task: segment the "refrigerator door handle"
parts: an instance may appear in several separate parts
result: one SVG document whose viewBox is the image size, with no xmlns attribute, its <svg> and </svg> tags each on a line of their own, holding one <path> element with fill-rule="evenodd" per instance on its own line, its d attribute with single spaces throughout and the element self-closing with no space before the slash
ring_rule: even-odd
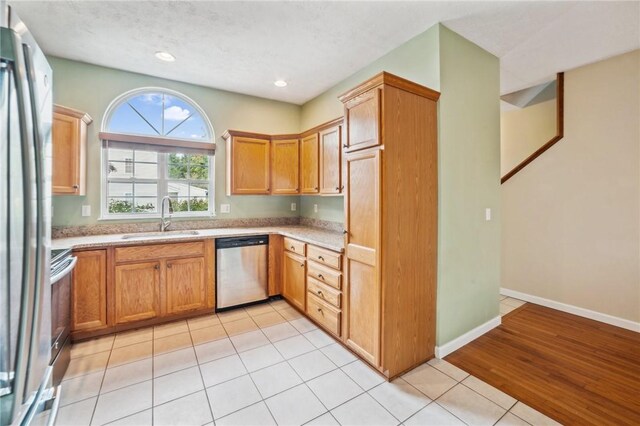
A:
<svg viewBox="0 0 640 426">
<path fill-rule="evenodd" d="M 32 403 L 38 395 L 27 394 L 28 384 L 28 375 L 32 341 L 29 337 L 33 329 L 34 312 L 37 308 L 35 294 L 37 290 L 36 273 L 36 256 L 33 238 L 36 238 L 37 222 L 34 218 L 33 200 L 34 202 L 35 159 L 33 151 L 33 140 L 34 132 L 30 104 L 29 85 L 24 62 L 22 43 L 20 36 L 8 28 L 0 28 L 1 36 L 10 41 L 3 45 L 2 59 L 13 65 L 9 67 L 9 74 L 13 75 L 16 91 L 16 101 L 18 108 L 19 123 L 21 144 L 24 215 L 25 219 L 23 230 L 23 256 L 20 310 L 20 315 L 15 353 L 15 365 L 12 380 L 13 407 L 9 416 L 15 421 L 28 415 L 30 410 L 22 405 Z"/>
</svg>

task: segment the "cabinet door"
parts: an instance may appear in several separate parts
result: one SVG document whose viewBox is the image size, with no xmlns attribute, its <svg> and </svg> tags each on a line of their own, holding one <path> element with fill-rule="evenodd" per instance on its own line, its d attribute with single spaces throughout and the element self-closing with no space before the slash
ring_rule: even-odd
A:
<svg viewBox="0 0 640 426">
<path fill-rule="evenodd" d="M 381 144 L 380 137 L 380 118 L 381 89 L 375 88 L 356 97 L 345 103 L 345 119 L 347 128 L 346 135 L 345 148 L 347 152 L 375 146 Z"/>
<path fill-rule="evenodd" d="M 160 262 L 150 262 L 120 265 L 115 267 L 115 286 L 114 290 L 115 304 L 115 320 L 116 324 L 120 324 L 152 318 L 160 315 L 159 291 L 160 273 Z"/>
<path fill-rule="evenodd" d="M 274 140 L 271 147 L 272 157 L 272 194 L 295 194 L 299 193 L 299 142 L 296 138 L 292 140 Z"/>
<path fill-rule="evenodd" d="M 303 311 L 305 310 L 306 287 L 305 283 L 306 267 L 306 261 L 304 257 L 285 251 L 284 253 L 283 276 L 283 285 L 282 294 L 288 301 Z"/>
<path fill-rule="evenodd" d="M 269 194 L 270 190 L 270 144 L 269 140 L 243 137 L 233 137 L 231 140 L 231 164 L 227 172 L 231 174 L 229 177 L 231 181 L 231 194 L 241 195 L 246 194 Z"/>
<path fill-rule="evenodd" d="M 205 276 L 205 264 L 204 257 L 197 257 L 174 260 L 168 260 L 166 264 L 166 280 L 167 314 L 176 314 L 181 312 L 206 308 L 207 304 L 207 288 Z"/>
<path fill-rule="evenodd" d="M 319 136 L 320 150 L 320 194 L 338 194 L 342 193 L 341 184 L 341 125 L 336 127 L 320 132 Z"/>
<path fill-rule="evenodd" d="M 301 149 L 301 193 L 306 194 L 315 194 L 319 193 L 319 153 L 318 134 L 313 134 L 301 140 L 300 151 Z"/>
<path fill-rule="evenodd" d="M 72 291 L 72 316 L 71 331 L 89 330 L 107 327 L 107 280 L 106 276 L 107 262 L 106 250 L 94 250 L 92 251 L 83 251 L 74 253 L 78 260 L 73 272 Z"/>
<path fill-rule="evenodd" d="M 52 136 L 52 190 L 53 194 L 72 195 L 80 195 L 80 124 L 81 120 L 77 118 L 55 112 L 53 113 Z"/>
<path fill-rule="evenodd" d="M 346 222 L 347 233 L 345 238 L 347 286 L 346 305 L 346 325 L 345 336 L 346 344 L 372 364 L 378 366 L 380 361 L 381 297 L 379 270 L 380 224 L 380 176 L 382 151 L 377 148 L 346 154 Z"/>
</svg>

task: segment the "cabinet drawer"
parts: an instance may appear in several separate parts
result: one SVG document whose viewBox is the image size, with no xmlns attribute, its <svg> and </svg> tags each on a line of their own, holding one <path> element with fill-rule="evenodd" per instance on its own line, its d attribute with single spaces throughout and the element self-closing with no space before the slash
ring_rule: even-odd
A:
<svg viewBox="0 0 640 426">
<path fill-rule="evenodd" d="M 302 242 L 286 237 L 284 237 L 284 246 L 285 250 L 304 256 L 306 252 L 305 247 L 306 249 L 306 244 Z"/>
<path fill-rule="evenodd" d="M 115 248 L 115 262 L 125 262 L 147 260 L 156 260 L 166 258 L 200 256 L 204 255 L 204 241 L 199 241 L 195 242 L 181 243 L 172 244 L 148 245 Z"/>
<path fill-rule="evenodd" d="M 342 270 L 342 258 L 341 254 L 317 247 L 308 244 L 308 252 L 307 257 L 309 259 L 322 264 L 338 270 Z"/>
<path fill-rule="evenodd" d="M 321 300 L 312 294 L 309 294 L 307 300 L 307 314 L 325 328 L 329 331 L 339 337 L 341 333 L 341 312 Z"/>
<path fill-rule="evenodd" d="M 323 266 L 319 264 L 309 260 L 307 268 L 307 275 L 310 277 L 339 290 L 341 289 L 341 273 Z"/>
<path fill-rule="evenodd" d="M 335 289 L 326 285 L 311 277 L 308 277 L 307 282 L 307 289 L 309 293 L 311 293 L 319 298 L 336 307 L 337 308 L 341 308 L 341 293 Z"/>
</svg>

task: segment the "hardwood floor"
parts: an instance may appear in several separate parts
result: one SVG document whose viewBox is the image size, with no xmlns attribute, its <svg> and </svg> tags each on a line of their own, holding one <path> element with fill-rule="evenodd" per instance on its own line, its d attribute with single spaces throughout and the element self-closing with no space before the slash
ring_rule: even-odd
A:
<svg viewBox="0 0 640 426">
<path fill-rule="evenodd" d="M 528 303 L 503 317 L 501 325 L 445 358 L 453 364 L 556 420 L 566 425 L 640 425 L 640 334 L 559 311 Z"/>
</svg>

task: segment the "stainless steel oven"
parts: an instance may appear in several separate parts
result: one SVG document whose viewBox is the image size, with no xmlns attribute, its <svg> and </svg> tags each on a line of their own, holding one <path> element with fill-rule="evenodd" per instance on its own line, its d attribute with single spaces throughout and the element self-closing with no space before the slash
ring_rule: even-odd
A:
<svg viewBox="0 0 640 426">
<path fill-rule="evenodd" d="M 70 336 L 71 314 L 71 294 L 72 272 L 77 261 L 76 257 L 72 256 L 70 250 L 52 250 L 51 271 L 51 356 L 50 364 L 53 368 L 52 375 L 53 386 L 60 384 L 70 362 Z"/>
</svg>

